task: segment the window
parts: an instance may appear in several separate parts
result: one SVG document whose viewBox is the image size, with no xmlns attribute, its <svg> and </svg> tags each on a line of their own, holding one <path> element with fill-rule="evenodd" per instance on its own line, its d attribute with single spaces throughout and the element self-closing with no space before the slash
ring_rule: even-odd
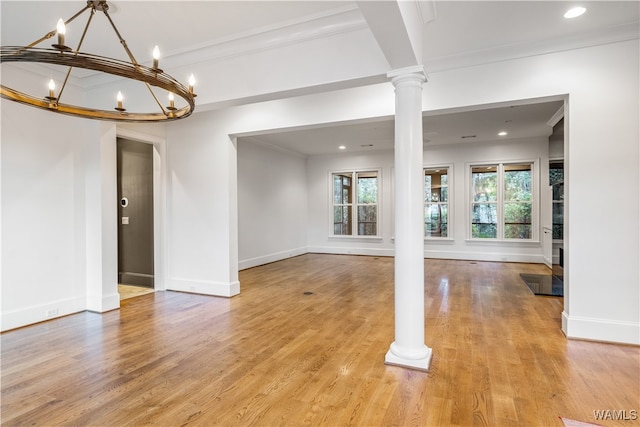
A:
<svg viewBox="0 0 640 427">
<path fill-rule="evenodd" d="M 533 224 L 532 220 L 533 204 L 532 177 L 533 163 L 519 163 L 476 166 L 471 166 L 471 237 L 483 239 L 514 239 L 527 240 L 533 238 Z"/>
<path fill-rule="evenodd" d="M 378 210 L 378 171 L 357 171 L 359 172 L 332 173 L 333 189 L 333 235 L 377 236 Z"/>
<path fill-rule="evenodd" d="M 497 214 L 498 210 L 497 203 L 497 193 L 498 187 L 497 170 L 497 166 L 472 167 L 472 213 L 471 234 L 472 238 L 497 238 Z"/>
<path fill-rule="evenodd" d="M 425 227 L 424 232 L 426 238 L 443 237 L 448 237 L 449 213 L 449 201 L 448 197 L 449 191 L 449 177 L 448 168 L 444 167 L 442 168 L 424 169 L 424 215 Z"/>
<path fill-rule="evenodd" d="M 552 188 L 552 221 L 553 239 L 559 240 L 563 239 L 564 197 L 564 166 L 563 161 L 559 160 L 555 161 L 551 161 L 549 167 L 549 184 Z"/>
<path fill-rule="evenodd" d="M 523 164 L 521 165 L 504 165 L 504 237 L 508 239 L 532 239 L 532 169 L 531 164 Z"/>
</svg>

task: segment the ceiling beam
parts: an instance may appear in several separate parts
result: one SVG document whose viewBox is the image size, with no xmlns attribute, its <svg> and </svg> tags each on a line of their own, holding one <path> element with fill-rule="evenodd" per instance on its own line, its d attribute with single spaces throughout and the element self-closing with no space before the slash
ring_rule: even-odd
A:
<svg viewBox="0 0 640 427">
<path fill-rule="evenodd" d="M 425 23 L 432 19 L 434 15 L 424 16 L 425 7 L 421 7 L 416 0 L 400 0 L 380 1 L 362 0 L 357 2 L 358 6 L 384 55 L 389 63 L 391 70 L 419 65 L 423 64 L 422 53 L 423 27 Z"/>
</svg>

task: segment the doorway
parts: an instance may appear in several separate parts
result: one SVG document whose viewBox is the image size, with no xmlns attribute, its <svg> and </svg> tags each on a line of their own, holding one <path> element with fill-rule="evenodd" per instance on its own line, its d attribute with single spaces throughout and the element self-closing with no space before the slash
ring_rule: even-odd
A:
<svg viewBox="0 0 640 427">
<path fill-rule="evenodd" d="M 553 131 L 549 138 L 549 185 L 551 188 L 551 209 L 552 227 L 551 231 L 552 239 L 552 254 L 554 275 L 563 277 L 564 259 L 564 225 L 565 199 L 565 155 L 564 151 L 565 139 L 565 130 L 564 107 L 560 118 L 553 126 Z"/>
<path fill-rule="evenodd" d="M 117 137 L 117 187 L 118 209 L 118 284 L 126 286 L 133 286 L 154 289 L 154 215 L 153 178 L 154 174 L 153 163 L 153 145 Z"/>
</svg>

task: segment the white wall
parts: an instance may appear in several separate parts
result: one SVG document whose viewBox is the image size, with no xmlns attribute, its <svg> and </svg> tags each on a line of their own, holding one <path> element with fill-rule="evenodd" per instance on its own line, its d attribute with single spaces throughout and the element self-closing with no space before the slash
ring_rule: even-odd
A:
<svg viewBox="0 0 640 427">
<path fill-rule="evenodd" d="M 388 116 L 393 110 L 393 89 L 385 85 L 372 86 L 246 105 L 220 110 L 197 112 L 187 120 L 172 123 L 166 127 L 168 171 L 167 206 L 167 289 L 223 296 L 233 296 L 240 292 L 238 277 L 238 201 L 237 150 L 236 139 L 267 129 L 281 129 L 320 123 L 331 123 L 342 118 L 362 119 L 374 116 Z"/>
<path fill-rule="evenodd" d="M 432 73 L 424 91 L 423 106 L 426 111 L 439 110 L 545 97 L 561 99 L 568 94 L 567 120 L 568 129 L 565 154 L 568 185 L 566 189 L 565 272 L 565 305 L 563 329 L 571 337 L 621 342 L 640 343 L 639 205 L 636 201 L 630 208 L 616 211 L 616 218 L 604 233 L 593 225 L 593 194 L 611 194 L 611 200 L 628 200 L 628 195 L 640 194 L 638 117 L 639 93 L 638 40 L 453 70 Z M 214 215 L 214 203 L 224 204 L 231 200 L 228 192 L 236 189 L 235 170 L 229 170 L 229 160 L 235 162 L 235 146 L 229 136 L 262 131 L 387 116 L 393 113 L 394 99 L 390 83 L 242 106 L 223 111 L 202 113 L 200 119 L 190 120 L 173 135 L 168 135 L 170 146 L 176 148 L 169 155 L 174 174 L 182 184 L 171 189 L 181 195 L 172 202 L 174 228 L 172 250 L 177 254 L 183 251 L 190 255 L 174 257 L 174 262 L 196 279 L 206 264 L 216 263 L 214 253 L 225 255 L 223 269 L 237 269 L 237 249 L 230 246 L 232 240 L 216 238 L 227 235 L 236 225 Z M 606 164 L 616 166 L 610 175 L 595 174 L 594 170 Z M 237 217 L 237 206 L 233 204 L 223 214 L 228 220 Z M 202 244 L 201 255 L 193 248 Z M 310 224 L 317 223 L 310 216 Z"/>
<path fill-rule="evenodd" d="M 85 185 L 85 143 L 84 121 L 35 109 L 2 99 L 2 115 L 1 135 L 2 153 L 2 241 L 1 328 L 6 330 L 85 309 Z"/>
<path fill-rule="evenodd" d="M 453 223 L 449 225 L 451 231 L 450 240 L 426 240 L 425 256 L 436 258 L 485 260 L 487 261 L 544 262 L 541 241 L 542 211 L 550 206 L 550 201 L 541 190 L 543 185 L 548 182 L 548 142 L 545 137 L 514 140 L 497 141 L 492 143 L 462 144 L 449 147 L 441 146 L 430 148 L 424 153 L 425 165 L 434 166 L 453 165 L 453 171 L 449 189 L 451 216 Z M 471 241 L 469 234 L 470 210 L 469 167 L 471 163 L 480 163 L 517 162 L 528 161 L 534 162 L 534 193 L 537 197 L 533 207 L 535 223 L 531 242 L 479 241 Z"/>
<path fill-rule="evenodd" d="M 431 74 L 424 91 L 423 106 L 429 110 L 565 94 L 569 96 L 568 107 L 565 112 L 568 128 L 565 141 L 565 174 L 568 184 L 565 188 L 565 288 L 563 329 L 569 337 L 640 344 L 640 205 L 637 200 L 623 208 L 613 210 L 615 217 L 604 229 L 596 225 L 601 215 L 594 205 L 593 194 L 605 194 L 612 200 L 625 200 L 640 193 L 639 120 L 639 41 L 623 42 Z M 610 174 L 594 173 L 604 165 L 612 165 Z"/>
<path fill-rule="evenodd" d="M 237 238 L 237 167 L 235 138 L 231 139 L 220 127 L 218 120 L 209 113 L 195 114 L 187 120 L 172 123 L 166 127 L 168 168 L 167 209 L 167 278 L 166 289 L 224 296 L 232 296 L 239 293 Z"/>
<path fill-rule="evenodd" d="M 332 253 L 393 256 L 392 232 L 391 177 L 393 162 L 393 153 L 388 151 L 374 151 L 369 153 L 359 153 L 310 157 L 308 161 L 309 225 L 308 240 L 309 252 Z M 331 178 L 331 173 L 341 171 L 370 170 L 380 169 L 379 184 L 379 239 L 353 236 L 333 237 L 333 224 L 331 212 L 332 193 Z"/>
<path fill-rule="evenodd" d="M 91 311 L 102 312 L 118 308 L 120 301 L 117 286 L 118 256 L 117 235 L 117 192 L 116 183 L 117 179 L 116 136 L 116 125 L 106 122 L 82 121 L 86 130 L 85 141 L 85 184 L 86 258 L 86 290 L 87 294 L 86 309 Z"/>
<path fill-rule="evenodd" d="M 6 330 L 84 310 L 102 312 L 118 308 L 120 302 L 117 287 L 117 211 L 116 188 L 116 125 L 108 122 L 81 119 L 28 107 L 2 99 L 1 107 L 2 189 L 1 309 L 1 329 Z M 153 141 L 163 132 L 162 126 L 137 125 L 135 131 L 124 129 L 129 137 Z M 3 70 L 3 84 L 7 74 L 12 76 L 11 81 L 38 81 L 43 76 L 33 75 L 8 64 Z M 70 84 L 64 92 L 70 99 L 79 100 L 78 88 Z"/>
<path fill-rule="evenodd" d="M 238 139 L 238 234 L 239 268 L 242 269 L 275 261 L 307 252 L 307 206 L 306 161 L 304 157 L 281 150 L 277 150 L 255 142 L 251 142 L 249 138 Z"/>
<path fill-rule="evenodd" d="M 331 156 L 311 156 L 308 161 L 309 203 L 309 252 L 392 256 L 394 252 L 393 163 L 393 152 L 374 152 L 368 153 L 343 154 Z M 530 242 L 488 242 L 468 241 L 467 231 L 468 215 L 468 163 L 523 161 L 535 161 L 539 168 L 536 172 L 535 184 L 538 188 L 547 181 L 546 174 L 549 169 L 541 167 L 548 161 L 547 154 L 548 141 L 544 138 L 498 141 L 491 143 L 464 144 L 430 147 L 424 153 L 424 166 L 451 166 L 450 193 L 450 235 L 448 239 L 429 239 L 425 241 L 425 258 L 467 259 L 495 261 L 542 262 L 542 249 L 539 235 Z M 380 211 L 380 239 L 332 236 L 330 204 L 331 200 L 330 175 L 334 171 L 373 169 L 381 169 L 379 201 Z M 549 203 L 540 196 L 537 201 L 548 207 Z"/>
</svg>

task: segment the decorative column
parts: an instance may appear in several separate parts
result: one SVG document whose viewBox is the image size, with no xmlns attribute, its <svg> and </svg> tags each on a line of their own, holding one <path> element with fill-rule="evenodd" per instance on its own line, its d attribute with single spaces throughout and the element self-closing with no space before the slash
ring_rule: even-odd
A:
<svg viewBox="0 0 640 427">
<path fill-rule="evenodd" d="M 393 71 L 388 73 L 395 88 L 395 147 L 394 151 L 395 163 L 395 339 L 385 357 L 385 363 L 428 371 L 433 351 L 424 344 L 424 241 L 423 166 L 422 97 L 422 85 L 426 80 L 426 74 L 422 65 Z"/>
</svg>

